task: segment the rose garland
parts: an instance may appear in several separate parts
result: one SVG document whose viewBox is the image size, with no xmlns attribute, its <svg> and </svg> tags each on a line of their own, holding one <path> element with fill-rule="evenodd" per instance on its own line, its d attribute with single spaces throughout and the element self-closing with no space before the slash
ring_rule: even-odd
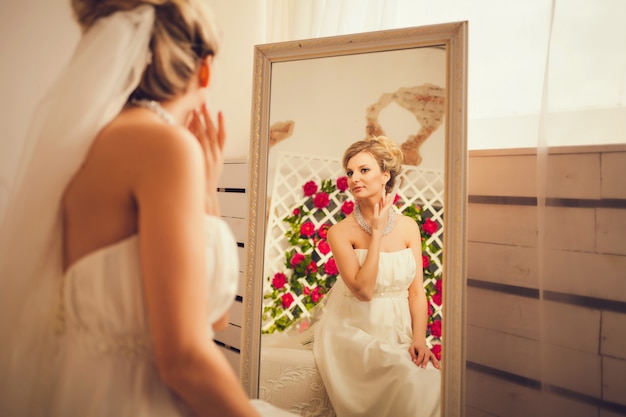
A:
<svg viewBox="0 0 626 417">
<path fill-rule="evenodd" d="M 334 181 L 330 179 L 322 180 L 320 186 L 314 181 L 308 181 L 303 186 L 303 199 L 283 221 L 291 225 L 284 235 L 291 246 L 285 252 L 284 270 L 275 273 L 270 279 L 271 289 L 266 291 L 264 297 L 269 303 L 264 307 L 263 322 L 273 320 L 273 324 L 264 330 L 263 333 L 282 332 L 320 301 L 337 280 L 338 271 L 327 240 L 327 232 L 331 225 L 340 221 L 354 210 L 354 202 L 350 200 L 346 192 L 348 188 L 347 177 L 341 176 Z M 436 240 L 429 238 L 441 227 L 438 222 L 425 216 L 420 205 L 404 204 L 397 194 L 394 204 L 406 215 L 414 219 L 420 227 L 422 246 L 422 263 L 426 293 L 429 301 L 429 313 L 427 335 L 430 339 L 433 351 L 440 359 L 441 355 L 441 320 L 439 308 L 435 309 L 433 305 L 440 306 L 442 301 L 442 279 L 440 270 L 442 252 Z M 331 223 L 320 223 L 324 218 L 330 219 Z"/>
</svg>

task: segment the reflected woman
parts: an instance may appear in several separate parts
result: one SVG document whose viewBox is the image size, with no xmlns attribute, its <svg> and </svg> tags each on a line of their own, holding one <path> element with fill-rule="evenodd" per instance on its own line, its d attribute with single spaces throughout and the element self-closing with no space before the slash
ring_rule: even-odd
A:
<svg viewBox="0 0 626 417">
<path fill-rule="evenodd" d="M 428 311 L 426 295 L 423 286 L 422 257 L 419 225 L 412 219 L 397 213 L 392 209 L 403 157 L 401 149 L 385 136 L 356 142 L 346 150 L 342 162 L 348 178 L 349 187 L 357 202 L 353 213 L 329 229 L 328 238 L 340 276 L 328 298 L 325 311 L 315 330 L 314 356 L 327 391 L 338 417 L 357 416 L 440 416 L 440 363 L 426 345 L 426 334 Z"/>
</svg>

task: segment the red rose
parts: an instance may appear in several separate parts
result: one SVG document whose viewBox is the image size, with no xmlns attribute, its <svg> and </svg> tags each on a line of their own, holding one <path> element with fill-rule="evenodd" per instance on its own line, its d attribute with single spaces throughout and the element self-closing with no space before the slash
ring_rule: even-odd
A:
<svg viewBox="0 0 626 417">
<path fill-rule="evenodd" d="M 324 270 L 327 275 L 334 275 L 338 274 L 338 272 L 334 258 L 330 258 L 326 263 L 324 266 Z"/>
<path fill-rule="evenodd" d="M 303 260 L 304 262 L 305 257 L 304 255 L 299 253 L 295 253 L 292 258 L 291 260 L 291 264 L 294 268 L 298 266 Z"/>
<path fill-rule="evenodd" d="M 442 302 L 442 297 L 441 293 L 436 293 L 432 295 L 432 300 L 436 305 L 441 306 Z"/>
<path fill-rule="evenodd" d="M 286 277 L 283 273 L 277 272 L 274 276 L 272 280 L 272 286 L 276 289 L 281 289 L 285 286 L 286 282 L 287 282 Z"/>
<path fill-rule="evenodd" d="M 295 217 L 296 216 L 300 215 L 300 211 L 301 212 L 299 208 L 294 208 L 292 213 Z"/>
<path fill-rule="evenodd" d="M 314 198 L 314 204 L 316 208 L 320 209 L 324 208 L 328 206 L 330 201 L 329 198 L 328 194 L 322 191 L 322 192 L 317 193 Z"/>
<path fill-rule="evenodd" d="M 301 225 L 300 230 L 301 235 L 302 235 L 308 238 L 312 236 L 315 232 L 315 226 L 312 222 L 308 221 L 306 221 Z"/>
<path fill-rule="evenodd" d="M 353 212 L 354 208 L 354 202 L 348 200 L 344 202 L 341 208 L 341 211 L 346 215 L 348 215 Z"/>
<path fill-rule="evenodd" d="M 308 197 L 313 195 L 317 192 L 318 188 L 317 184 L 313 181 L 308 181 L 308 182 L 304 184 L 303 189 L 304 195 Z"/>
<path fill-rule="evenodd" d="M 424 254 L 422 254 L 422 258 L 423 268 L 424 269 L 428 268 L 430 264 L 430 261 L 428 255 Z"/>
<path fill-rule="evenodd" d="M 423 224 L 422 227 L 424 231 L 425 232 L 429 235 L 431 235 L 437 231 L 438 229 L 438 224 L 430 219 L 426 219 Z"/>
<path fill-rule="evenodd" d="M 348 186 L 348 180 L 346 176 L 341 176 L 343 177 L 339 177 L 336 182 L 337 188 L 339 191 L 344 192 L 347 190 Z"/>
<path fill-rule="evenodd" d="M 441 360 L 441 355 L 442 351 L 440 343 L 436 345 L 434 345 L 431 350 L 435 356 L 438 360 Z"/>
<path fill-rule="evenodd" d="M 317 264 L 313 261 L 312 260 L 306 268 L 306 272 L 309 273 L 316 273 L 317 271 Z"/>
<path fill-rule="evenodd" d="M 323 255 L 327 255 L 330 251 L 330 247 L 327 241 L 323 240 L 324 241 L 320 241 L 317 248 L 318 248 L 319 252 L 323 254 Z"/>
<path fill-rule="evenodd" d="M 330 224 L 326 223 L 320 226 L 318 230 L 318 234 L 320 238 L 325 239 L 327 238 L 327 234 L 328 230 L 331 226 Z"/>
<path fill-rule="evenodd" d="M 324 293 L 322 288 L 318 286 L 312 291 L 311 296 L 313 303 L 316 303 L 323 297 Z"/>
<path fill-rule="evenodd" d="M 442 333 L 441 322 L 441 320 L 436 320 L 429 326 L 430 328 L 430 334 L 434 337 L 440 338 Z"/>
<path fill-rule="evenodd" d="M 442 281 L 441 279 L 437 279 L 435 283 L 435 288 L 437 293 L 441 293 L 442 291 Z"/>
<path fill-rule="evenodd" d="M 294 301 L 294 299 L 291 293 L 287 293 L 281 296 L 281 303 L 284 309 L 285 307 L 285 309 L 289 308 Z"/>
<path fill-rule="evenodd" d="M 393 204 L 396 204 L 400 199 L 400 195 L 398 194 L 396 194 L 394 198 Z"/>
<path fill-rule="evenodd" d="M 310 294 L 310 292 L 311 292 L 309 287 L 304 287 L 303 290 L 303 294 L 306 295 Z"/>
</svg>

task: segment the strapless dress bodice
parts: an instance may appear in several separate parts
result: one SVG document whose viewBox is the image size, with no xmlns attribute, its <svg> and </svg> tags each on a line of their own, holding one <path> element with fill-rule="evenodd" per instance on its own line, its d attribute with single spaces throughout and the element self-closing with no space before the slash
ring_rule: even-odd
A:
<svg viewBox="0 0 626 417">
<path fill-rule="evenodd" d="M 59 314 L 61 323 L 69 336 L 74 338 L 86 348 L 107 354 L 142 355 L 150 354 L 151 350 L 142 279 L 138 235 L 134 235 L 89 254 L 72 265 L 65 275 L 63 287 L 63 301 Z M 206 252 L 208 291 L 206 296 L 209 309 L 207 320 L 207 330 L 213 337 L 211 324 L 220 318 L 228 310 L 236 294 L 238 279 L 238 260 L 235 240 L 227 224 L 220 218 L 207 216 L 205 223 L 207 238 Z"/>
</svg>

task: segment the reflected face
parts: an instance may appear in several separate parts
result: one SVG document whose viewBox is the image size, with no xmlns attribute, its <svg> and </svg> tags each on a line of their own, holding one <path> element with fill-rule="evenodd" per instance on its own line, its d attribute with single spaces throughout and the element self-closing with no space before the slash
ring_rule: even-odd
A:
<svg viewBox="0 0 626 417">
<path fill-rule="evenodd" d="M 380 197 L 384 186 L 389 179 L 389 172 L 382 172 L 374 156 L 367 151 L 362 151 L 351 158 L 348 162 L 346 168 L 346 175 L 348 179 L 349 188 L 356 199 L 362 199 L 370 197 Z"/>
</svg>

